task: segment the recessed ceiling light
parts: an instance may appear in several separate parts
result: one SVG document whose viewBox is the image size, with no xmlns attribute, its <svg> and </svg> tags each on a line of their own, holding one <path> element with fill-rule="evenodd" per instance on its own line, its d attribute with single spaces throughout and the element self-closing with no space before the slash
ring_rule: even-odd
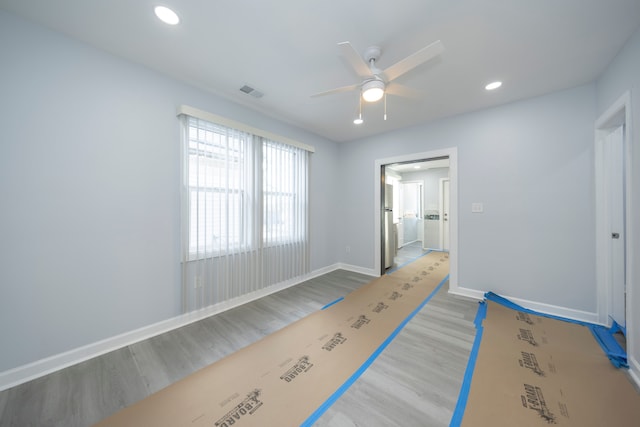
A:
<svg viewBox="0 0 640 427">
<path fill-rule="evenodd" d="M 414 166 L 414 169 L 420 169 L 420 167 L 421 166 L 418 165 Z"/>
<path fill-rule="evenodd" d="M 154 10 L 155 13 L 158 18 L 165 23 L 171 25 L 177 25 L 180 21 L 180 19 L 176 13 L 172 10 L 167 7 L 163 6 L 156 6 Z"/>
<path fill-rule="evenodd" d="M 502 85 L 502 82 L 500 81 L 496 81 L 486 85 L 485 88 L 487 90 L 494 90 L 498 88 Z"/>
<path fill-rule="evenodd" d="M 353 120 L 353 122 L 354 124 L 359 125 L 363 123 L 363 119 L 360 117 L 359 117 Z"/>
</svg>

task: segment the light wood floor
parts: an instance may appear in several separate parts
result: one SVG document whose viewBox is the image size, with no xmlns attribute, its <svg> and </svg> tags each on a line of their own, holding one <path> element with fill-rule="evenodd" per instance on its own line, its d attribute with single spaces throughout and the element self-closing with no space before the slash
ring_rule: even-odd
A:
<svg viewBox="0 0 640 427">
<path fill-rule="evenodd" d="M 193 372 L 313 312 L 371 280 L 370 276 L 338 270 L 291 288 L 198 322 L 59 371 L 0 393 L 0 426 L 88 426 L 157 391 Z M 316 426 L 435 426 L 448 426 L 455 405 L 475 333 L 473 322 L 478 303 L 449 296 L 444 288 L 422 309 L 360 378 L 317 422 Z"/>
</svg>

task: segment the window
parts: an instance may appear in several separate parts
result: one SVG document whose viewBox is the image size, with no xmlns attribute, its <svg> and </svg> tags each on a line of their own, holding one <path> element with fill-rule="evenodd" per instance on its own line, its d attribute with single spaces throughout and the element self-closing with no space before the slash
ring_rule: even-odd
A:
<svg viewBox="0 0 640 427">
<path fill-rule="evenodd" d="M 263 172 L 263 241 L 266 246 L 302 239 L 302 233 L 303 220 L 297 215 L 305 211 L 299 205 L 301 201 L 298 189 L 299 184 L 306 182 L 305 170 L 298 160 L 299 153 L 292 147 L 270 141 L 265 141 L 262 146 Z"/>
<path fill-rule="evenodd" d="M 189 232 L 189 259 L 193 259 L 231 252 L 249 246 L 251 230 L 247 226 L 250 222 L 250 200 L 248 193 L 251 183 L 251 152 L 252 136 L 246 133 L 224 128 L 205 121 L 190 117 L 188 121 L 188 166 Z"/>
<path fill-rule="evenodd" d="M 188 239 L 186 259 L 188 261 L 305 241 L 307 237 L 307 173 L 308 152 L 304 149 L 188 115 L 183 115 L 184 153 L 184 174 L 186 193 L 186 210 L 183 214 L 184 228 Z"/>
<path fill-rule="evenodd" d="M 179 110 L 182 134 L 182 214 L 182 292 L 184 312 L 199 309 L 299 277 L 309 272 L 308 211 L 308 166 L 312 147 L 183 105 Z"/>
</svg>

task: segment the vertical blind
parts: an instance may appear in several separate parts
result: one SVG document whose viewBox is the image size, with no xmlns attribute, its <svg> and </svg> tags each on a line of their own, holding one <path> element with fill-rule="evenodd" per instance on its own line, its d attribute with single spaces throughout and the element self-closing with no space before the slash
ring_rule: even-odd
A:
<svg viewBox="0 0 640 427">
<path fill-rule="evenodd" d="M 263 136 L 186 114 L 180 114 L 182 129 L 182 221 L 183 311 L 190 311 L 246 294 L 274 284 L 289 280 L 309 272 L 308 214 L 308 166 L 310 153 L 305 149 L 270 139 Z"/>
</svg>

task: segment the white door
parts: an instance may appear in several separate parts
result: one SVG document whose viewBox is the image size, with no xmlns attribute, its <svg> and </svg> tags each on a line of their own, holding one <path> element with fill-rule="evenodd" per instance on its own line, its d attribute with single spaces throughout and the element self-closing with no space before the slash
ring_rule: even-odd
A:
<svg viewBox="0 0 640 427">
<path fill-rule="evenodd" d="M 624 147 L 624 140 L 623 125 L 608 134 L 605 139 L 604 150 L 604 159 L 605 217 L 606 225 L 605 230 L 607 234 L 609 245 L 607 252 L 609 269 L 608 279 L 610 283 L 609 288 L 610 311 L 614 320 L 622 326 L 626 326 L 626 307 L 625 248 L 625 228 Z"/>
<path fill-rule="evenodd" d="M 450 202 L 449 197 L 450 187 L 450 183 L 449 179 L 442 179 L 441 182 L 441 205 L 440 209 L 441 213 L 440 218 L 441 227 L 442 227 L 440 235 L 441 235 L 441 246 L 443 250 L 448 251 L 450 246 L 449 241 L 449 210 Z"/>
</svg>

